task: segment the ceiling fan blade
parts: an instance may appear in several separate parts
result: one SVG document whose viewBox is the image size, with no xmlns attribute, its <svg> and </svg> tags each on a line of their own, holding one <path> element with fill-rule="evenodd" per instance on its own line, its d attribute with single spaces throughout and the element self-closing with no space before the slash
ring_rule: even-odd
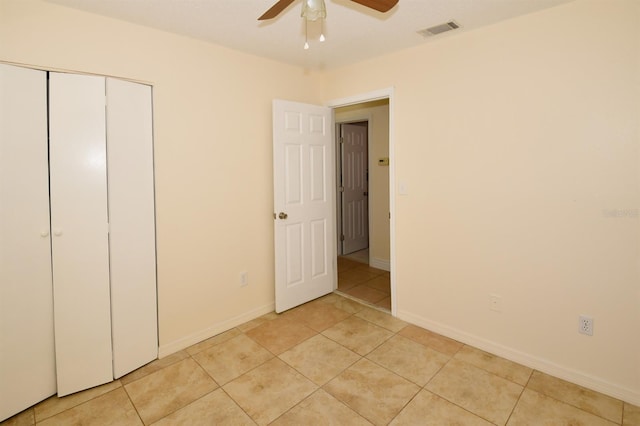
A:
<svg viewBox="0 0 640 426">
<path fill-rule="evenodd" d="M 388 11 L 395 6 L 398 2 L 398 0 L 350 0 L 362 5 L 378 11 L 384 13 Z"/>
<path fill-rule="evenodd" d="M 271 7 L 271 8 L 258 18 L 258 20 L 267 20 L 275 18 L 278 15 L 292 3 L 296 0 L 280 0 Z"/>
</svg>

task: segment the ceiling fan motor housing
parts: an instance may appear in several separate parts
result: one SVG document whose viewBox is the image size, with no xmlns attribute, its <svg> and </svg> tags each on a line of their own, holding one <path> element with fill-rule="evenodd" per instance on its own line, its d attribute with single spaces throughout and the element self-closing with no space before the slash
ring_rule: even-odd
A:
<svg viewBox="0 0 640 426">
<path fill-rule="evenodd" d="M 320 18 L 326 18 L 326 9 L 324 0 L 303 0 L 303 8 L 302 15 L 305 19 L 314 21 Z M 397 4 L 399 0 L 351 0 L 351 1 L 380 12 L 385 13 L 391 9 Z M 275 18 L 290 5 L 296 0 L 279 0 L 268 10 L 257 19 L 260 20 L 266 20 Z M 315 12 L 305 15 L 306 10 Z"/>
</svg>

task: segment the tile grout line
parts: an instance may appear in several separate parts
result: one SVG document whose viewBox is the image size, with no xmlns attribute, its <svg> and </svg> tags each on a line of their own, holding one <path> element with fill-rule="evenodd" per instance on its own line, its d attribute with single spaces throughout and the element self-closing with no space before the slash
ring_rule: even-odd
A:
<svg viewBox="0 0 640 426">
<path fill-rule="evenodd" d="M 133 401 L 129 393 L 123 385 L 122 387 L 130 402 L 136 412 L 137 415 L 142 425 L 146 425 L 138 409 L 138 408 Z"/>
<path fill-rule="evenodd" d="M 272 355 L 272 357 L 260 364 L 223 384 L 218 383 L 215 379 L 193 356 L 200 353 L 213 348 L 213 347 L 221 345 L 238 336 L 236 336 L 221 342 L 212 344 L 212 346 L 202 350 L 190 356 L 218 386 L 218 387 L 186 405 L 186 407 L 214 392 L 220 390 L 255 424 L 257 425 L 257 423 L 253 418 L 224 388 L 224 386 L 261 366 L 273 359 L 275 357 L 272 352 L 271 352 L 245 334 L 242 330 L 238 331 L 253 341 Z M 235 330 L 238 327 L 234 327 Z"/>
<path fill-rule="evenodd" d="M 551 395 L 549 395 L 543 391 L 529 388 L 527 383 L 526 389 L 530 390 L 529 391 L 537 393 L 545 397 L 553 400 L 559 403 L 563 404 L 581 411 L 609 422 L 613 423 L 617 425 L 622 425 L 624 420 L 624 406 L 625 402 L 616 398 L 610 397 L 618 401 L 622 402 L 623 405 L 621 410 L 622 414 L 621 422 L 616 422 L 609 419 L 599 414 L 594 413 L 578 406 L 570 402 L 558 399 Z M 533 369 L 532 373 L 537 372 L 543 374 L 547 374 L 537 370 Z M 566 382 L 573 385 L 578 386 L 570 382 Z M 556 376 L 550 376 L 555 377 Z"/>
<path fill-rule="evenodd" d="M 119 380 L 120 385 L 115 388 L 111 390 L 98 395 L 96 395 L 86 400 L 64 409 L 56 413 L 38 420 L 35 411 L 35 407 L 43 402 L 55 397 L 61 399 L 66 397 L 70 397 L 77 394 L 77 393 L 72 394 L 62 397 L 58 397 L 57 394 L 51 396 L 45 399 L 23 411 L 30 409 L 34 409 L 33 410 L 34 425 L 38 425 L 37 424 L 71 410 L 84 404 L 94 400 L 102 396 L 110 393 L 118 389 L 118 387 L 124 387 L 119 379 L 112 382 L 109 382 L 78 392 L 79 393 L 84 392 L 104 386 Z M 9 418 L 4 421 L 11 419 L 12 417 Z"/>
<path fill-rule="evenodd" d="M 238 407 L 253 423 L 257 425 L 258 424 L 253 418 L 234 398 L 221 386 L 220 388 L 223 393 Z"/>
<path fill-rule="evenodd" d="M 333 293 L 360 304 L 366 307 L 369 307 L 377 310 L 384 313 L 391 314 L 390 311 L 389 311 L 384 308 L 368 302 L 358 298 L 354 296 L 344 292 L 338 289 L 336 289 Z"/>
<path fill-rule="evenodd" d="M 517 407 L 521 400 L 524 393 L 527 388 L 533 374 L 533 369 L 529 375 L 529 376 L 525 385 L 521 385 L 522 389 L 506 420 L 505 425 L 507 425 L 511 419 Z"/>
<path fill-rule="evenodd" d="M 450 357 L 449 358 L 428 381 L 423 387 L 422 389 L 442 399 L 466 412 L 491 424 L 496 424 L 477 413 L 475 413 L 442 395 L 427 388 L 428 384 L 453 360 L 455 359 L 455 355 L 466 345 L 463 343 L 457 351 L 451 355 L 446 355 Z M 472 366 L 480 369 L 490 374 L 500 377 L 482 368 L 458 359 L 460 361 Z M 430 348 L 434 350 L 436 349 Z"/>
<path fill-rule="evenodd" d="M 417 396 L 424 388 L 424 387 L 401 375 L 391 370 L 387 366 L 382 365 L 375 361 L 368 358 L 367 355 L 369 355 L 382 345 L 382 344 L 376 348 L 371 351 L 366 355 L 362 357 L 373 363 L 378 366 L 388 371 L 388 372 L 406 380 L 411 383 L 415 384 L 418 388 L 418 390 L 398 411 L 387 423 L 387 425 L 393 422 L 394 419 L 400 415 L 403 411 Z M 403 327 L 402 329 L 396 332 L 388 339 L 383 342 L 383 344 L 387 342 L 392 338 L 396 336 L 405 337 L 399 335 L 400 331 L 407 327 Z"/>
</svg>

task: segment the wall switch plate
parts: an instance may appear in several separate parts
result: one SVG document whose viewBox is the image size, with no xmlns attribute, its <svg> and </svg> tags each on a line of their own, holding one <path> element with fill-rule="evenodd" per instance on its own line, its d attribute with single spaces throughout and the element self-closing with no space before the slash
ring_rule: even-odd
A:
<svg viewBox="0 0 640 426">
<path fill-rule="evenodd" d="M 245 271 L 241 272 L 240 273 L 239 278 L 240 286 L 243 287 L 247 285 L 248 285 L 248 273 Z"/>
</svg>

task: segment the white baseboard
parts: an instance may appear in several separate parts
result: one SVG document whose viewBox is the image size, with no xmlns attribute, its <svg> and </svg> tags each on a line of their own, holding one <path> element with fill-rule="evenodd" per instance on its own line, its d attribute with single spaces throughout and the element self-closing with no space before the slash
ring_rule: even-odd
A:
<svg viewBox="0 0 640 426">
<path fill-rule="evenodd" d="M 369 261 L 369 266 L 387 271 L 391 270 L 390 260 L 379 259 L 371 257 Z"/>
<path fill-rule="evenodd" d="M 496 343 L 442 324 L 438 323 L 405 311 L 398 310 L 397 317 L 410 323 L 482 350 L 570 382 L 621 400 L 634 405 L 640 405 L 640 391 L 624 387 L 570 368 Z"/>
<path fill-rule="evenodd" d="M 205 329 L 159 347 L 158 358 L 163 358 L 174 353 L 219 334 L 258 317 L 274 311 L 275 303 L 273 303 L 260 307 L 232 318 L 210 326 Z"/>
</svg>

